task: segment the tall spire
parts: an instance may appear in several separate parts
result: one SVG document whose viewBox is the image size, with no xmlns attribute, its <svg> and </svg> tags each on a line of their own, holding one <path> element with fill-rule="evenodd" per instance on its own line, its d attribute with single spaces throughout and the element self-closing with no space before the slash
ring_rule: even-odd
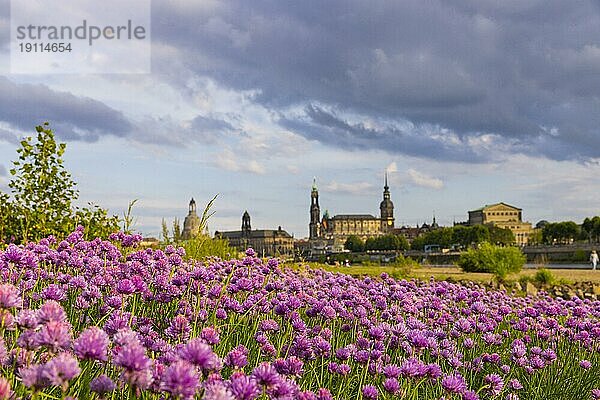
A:
<svg viewBox="0 0 600 400">
<path fill-rule="evenodd" d="M 388 173 L 386 168 L 385 175 L 385 180 L 384 189 L 389 189 L 388 184 Z"/>
<path fill-rule="evenodd" d="M 313 181 L 312 190 L 314 191 L 318 190 L 316 182 L 316 177 L 313 177 Z"/>
</svg>

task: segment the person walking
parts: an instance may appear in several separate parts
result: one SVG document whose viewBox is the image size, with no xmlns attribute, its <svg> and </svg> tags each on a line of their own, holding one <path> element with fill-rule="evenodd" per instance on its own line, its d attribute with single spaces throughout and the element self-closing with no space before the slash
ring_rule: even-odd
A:
<svg viewBox="0 0 600 400">
<path fill-rule="evenodd" d="M 590 261 L 592 265 L 592 269 L 595 271 L 599 260 L 599 257 L 596 251 L 594 249 L 591 253 L 590 257 Z"/>
</svg>

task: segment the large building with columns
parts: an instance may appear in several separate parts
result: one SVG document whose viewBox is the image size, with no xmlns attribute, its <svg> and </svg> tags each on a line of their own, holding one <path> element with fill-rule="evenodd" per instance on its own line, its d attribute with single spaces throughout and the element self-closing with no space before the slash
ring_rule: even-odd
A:
<svg viewBox="0 0 600 400">
<path fill-rule="evenodd" d="M 379 218 L 370 214 L 338 214 L 331 217 L 327 211 L 321 216 L 319 200 L 319 192 L 315 181 L 311 191 L 311 198 L 309 232 L 309 240 L 313 243 L 313 247 L 322 247 L 334 252 L 343 250 L 346 239 L 350 236 L 354 235 L 360 237 L 364 240 L 368 238 L 382 235 L 394 232 L 394 207 L 390 193 L 386 173 L 383 191 L 383 198 L 379 205 L 380 213 Z"/>
</svg>

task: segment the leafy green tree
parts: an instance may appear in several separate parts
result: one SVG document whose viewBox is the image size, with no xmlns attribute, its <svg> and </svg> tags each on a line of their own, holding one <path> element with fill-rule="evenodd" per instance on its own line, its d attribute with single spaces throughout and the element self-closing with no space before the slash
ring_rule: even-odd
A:
<svg viewBox="0 0 600 400">
<path fill-rule="evenodd" d="M 173 222 L 173 240 L 175 243 L 179 243 L 182 239 L 182 237 L 181 226 L 178 218 L 175 218 Z"/>
<path fill-rule="evenodd" d="M 585 218 L 582 224 L 581 228 L 583 239 L 589 242 L 598 242 L 600 238 L 600 216 L 595 216 L 591 218 Z"/>
<path fill-rule="evenodd" d="M 467 252 L 462 254 L 459 259 L 458 264 L 464 272 L 486 272 L 493 273 L 499 280 L 504 280 L 508 274 L 516 273 L 521 270 L 526 260 L 525 256 L 517 247 L 503 247 L 497 246 L 484 242 L 477 249 L 471 248 Z"/>
<path fill-rule="evenodd" d="M 359 237 L 355 235 L 352 235 L 347 238 L 345 243 L 344 245 L 345 249 L 346 249 L 352 252 L 363 252 L 365 249 L 365 242 Z"/>
<path fill-rule="evenodd" d="M 16 226 L 14 226 L 14 220 L 13 216 L 16 214 L 14 210 L 8 194 L 0 192 L 0 243 L 4 242 L 8 242 L 12 241 L 10 236 L 16 231 Z"/>
<path fill-rule="evenodd" d="M 413 240 L 411 247 L 414 250 L 418 250 L 423 251 L 425 245 L 438 245 L 443 248 L 449 248 L 454 242 L 453 232 L 453 228 L 445 227 L 428 232 L 420 236 Z"/>
<path fill-rule="evenodd" d="M 507 246 L 515 243 L 515 238 L 514 234 L 510 229 L 506 228 L 502 228 L 494 226 L 489 227 L 490 242 L 495 244 L 499 244 Z"/>
<path fill-rule="evenodd" d="M 163 218 L 161 222 L 161 229 L 162 233 L 161 234 L 163 243 L 166 245 L 172 244 L 171 243 L 171 239 L 169 233 L 168 227 L 166 222 L 164 218 Z"/>
<path fill-rule="evenodd" d="M 10 171 L 11 179 L 8 185 L 11 191 L 12 198 L 8 194 L 0 193 L 0 233 L 2 241 L 13 240 L 18 243 L 38 240 L 49 235 L 64 237 L 80 224 L 87 228 L 87 235 L 92 236 L 100 235 L 105 236 L 115 230 L 115 222 L 119 219 L 114 216 L 109 217 L 107 211 L 96 206 L 73 208 L 73 202 L 79 197 L 72 176 L 64 167 L 63 157 L 66 147 L 66 143 L 58 143 L 48 123 L 36 127 L 36 137 L 27 137 L 20 142 L 21 147 L 17 151 L 18 157 Z"/>
<path fill-rule="evenodd" d="M 13 177 L 8 185 L 13 193 L 14 198 L 13 207 L 16 212 L 17 231 L 15 236 L 22 241 L 37 240 L 52 234 L 59 236 L 65 236 L 73 228 L 71 203 L 78 195 L 74 182 L 64 166 L 62 157 L 66 148 L 66 144 L 56 142 L 53 131 L 48 127 L 48 122 L 36 127 L 37 136 L 35 140 L 30 136 L 21 141 L 21 147 L 17 150 L 18 160 L 13 162 L 13 168 L 9 171 Z"/>
<path fill-rule="evenodd" d="M 567 244 L 574 240 L 579 236 L 579 232 L 580 228 L 575 222 L 571 221 L 562 221 L 564 222 L 550 223 L 544 226 L 542 233 L 544 242 L 550 244 L 557 242 L 563 244 Z"/>
<path fill-rule="evenodd" d="M 404 237 L 391 234 L 375 237 L 369 238 L 365 243 L 365 248 L 368 250 L 378 250 L 382 251 L 387 250 L 403 250 L 409 248 L 408 243 Z"/>
<path fill-rule="evenodd" d="M 119 231 L 119 218 L 114 215 L 109 217 L 107 210 L 99 207 L 99 206 L 93 203 L 88 203 L 88 207 L 76 208 L 74 219 L 75 219 L 74 225 L 81 225 L 85 227 L 85 238 L 89 240 L 97 237 L 104 238 L 108 237 L 112 233 Z"/>
</svg>

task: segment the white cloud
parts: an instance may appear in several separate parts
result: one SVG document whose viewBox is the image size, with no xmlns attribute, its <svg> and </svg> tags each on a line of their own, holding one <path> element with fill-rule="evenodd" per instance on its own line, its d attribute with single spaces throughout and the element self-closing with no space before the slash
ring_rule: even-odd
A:
<svg viewBox="0 0 600 400">
<path fill-rule="evenodd" d="M 300 173 L 301 171 L 299 167 L 295 165 L 290 165 L 286 166 L 287 171 L 291 173 L 292 174 L 296 175 Z"/>
<path fill-rule="evenodd" d="M 239 156 L 229 149 L 225 149 L 215 154 L 215 158 L 214 165 L 221 169 L 237 172 L 245 172 L 262 175 L 266 172 L 265 167 L 256 160 L 252 160 L 246 161 L 246 158 Z M 238 161 L 242 158 L 242 162 Z"/>
<path fill-rule="evenodd" d="M 410 168 L 407 172 L 410 179 L 415 185 L 424 187 L 428 188 L 432 188 L 437 190 L 442 189 L 444 185 L 442 179 L 435 178 Z"/>
<path fill-rule="evenodd" d="M 331 181 L 331 182 L 323 186 L 323 191 L 328 192 L 343 193 L 357 195 L 370 194 L 373 189 L 373 185 L 368 182 L 340 183 L 335 181 Z"/>
<path fill-rule="evenodd" d="M 394 173 L 398 171 L 397 165 L 395 161 L 393 162 L 392 162 L 386 167 L 386 171 L 389 173 Z"/>
</svg>

